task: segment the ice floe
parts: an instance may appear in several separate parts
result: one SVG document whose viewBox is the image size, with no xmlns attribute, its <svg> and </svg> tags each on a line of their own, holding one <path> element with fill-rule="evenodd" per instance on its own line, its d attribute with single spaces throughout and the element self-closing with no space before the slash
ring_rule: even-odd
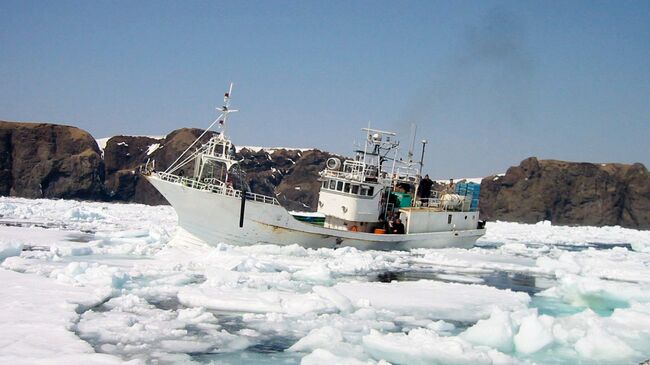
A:
<svg viewBox="0 0 650 365">
<path fill-rule="evenodd" d="M 290 244 L 286 246 L 260 245 L 239 248 L 225 242 L 214 248 L 174 241 L 176 215 L 170 207 L 0 197 L 0 334 L 0 363 L 87 363 L 92 364 L 145 363 L 200 363 L 409 364 L 638 364 L 650 358 L 650 252 L 650 233 L 616 227 L 555 227 L 546 222 L 532 225 L 499 222 L 488 225 L 488 232 L 476 248 L 385 252 L 361 251 L 351 248 L 313 250 Z"/>
</svg>

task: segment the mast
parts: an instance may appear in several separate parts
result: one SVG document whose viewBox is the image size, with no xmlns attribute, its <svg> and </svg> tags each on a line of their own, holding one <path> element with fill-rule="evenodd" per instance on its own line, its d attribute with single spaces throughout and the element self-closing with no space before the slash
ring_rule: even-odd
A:
<svg viewBox="0 0 650 365">
<path fill-rule="evenodd" d="M 417 126 L 415 123 L 411 123 L 411 144 L 408 153 L 408 163 L 413 162 L 414 149 L 417 132 Z"/>
<path fill-rule="evenodd" d="M 421 158 L 419 164 L 420 165 L 419 174 L 420 175 L 422 174 L 423 164 L 425 152 L 426 143 L 427 145 L 428 141 L 425 139 L 424 139 L 421 141 L 422 145 Z"/>
<path fill-rule="evenodd" d="M 223 114 L 219 121 L 219 125 L 222 131 L 220 134 L 222 140 L 226 138 L 226 133 L 227 121 L 230 113 L 239 111 L 230 109 L 230 100 L 232 93 L 233 85 L 234 85 L 231 81 L 228 92 L 224 93 L 224 105 L 220 108 L 216 108 Z"/>
<path fill-rule="evenodd" d="M 218 118 L 214 120 L 202 134 L 192 142 L 165 171 L 167 173 L 173 173 L 192 160 L 196 158 L 197 159 L 196 163 L 199 164 L 194 172 L 198 177 L 202 172 L 203 166 L 205 161 L 203 161 L 204 146 L 196 150 L 183 160 L 181 160 L 190 150 L 193 146 L 197 144 L 201 139 L 217 122 L 222 131 L 218 136 L 212 138 L 222 142 L 224 147 L 222 151 L 221 158 L 226 158 L 225 146 L 230 146 L 230 142 L 225 135 L 225 127 L 230 113 L 239 111 L 237 110 L 229 109 L 231 95 L 234 84 L 231 81 L 228 92 L 224 93 L 224 105 L 220 108 L 215 108 L 221 113 Z M 214 155 L 213 151 L 211 151 L 210 155 Z"/>
</svg>

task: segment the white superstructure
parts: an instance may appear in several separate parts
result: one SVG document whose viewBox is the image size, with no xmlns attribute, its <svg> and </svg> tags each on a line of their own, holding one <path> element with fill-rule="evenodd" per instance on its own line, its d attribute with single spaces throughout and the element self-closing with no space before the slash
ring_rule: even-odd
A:
<svg viewBox="0 0 650 365">
<path fill-rule="evenodd" d="M 485 231 L 483 222 L 479 222 L 478 211 L 472 203 L 471 196 L 461 196 L 450 191 L 433 193 L 424 186 L 428 183 L 420 177 L 422 162 L 404 161 L 398 157 L 399 144 L 394 133 L 364 127 L 365 141 L 357 150 L 354 158 L 341 161 L 336 158 L 328 159 L 326 169 L 320 173 L 321 188 L 319 194 L 317 213 L 305 214 L 287 212 L 275 198 L 250 192 L 238 164 L 233 144 L 225 135 L 226 122 L 231 111 L 229 104 L 233 85 L 225 96 L 221 115 L 206 131 L 218 122 L 223 130 L 190 153 L 191 148 L 203 138 L 203 134 L 164 172 L 152 170 L 150 163 L 145 170 L 145 176 L 176 210 L 179 218 L 179 230 L 175 239 L 213 245 L 223 242 L 246 245 L 259 243 L 296 244 L 311 248 L 349 246 L 365 249 L 395 249 L 455 247 L 470 247 Z M 185 176 L 185 170 L 192 172 Z M 403 221 L 403 227 L 396 219 Z"/>
</svg>

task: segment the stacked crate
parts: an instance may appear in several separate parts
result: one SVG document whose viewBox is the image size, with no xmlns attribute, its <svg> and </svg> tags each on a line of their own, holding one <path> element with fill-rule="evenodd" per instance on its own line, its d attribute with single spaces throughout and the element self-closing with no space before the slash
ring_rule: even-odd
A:
<svg viewBox="0 0 650 365">
<path fill-rule="evenodd" d="M 479 198 L 480 192 L 480 184 L 475 183 L 471 182 L 462 182 L 455 185 L 455 190 L 456 194 L 467 197 L 471 197 L 470 210 L 474 211 L 478 209 Z"/>
</svg>

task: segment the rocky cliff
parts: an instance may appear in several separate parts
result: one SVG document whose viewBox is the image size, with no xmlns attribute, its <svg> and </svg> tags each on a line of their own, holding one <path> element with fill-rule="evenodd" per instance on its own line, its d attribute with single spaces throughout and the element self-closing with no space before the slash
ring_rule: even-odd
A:
<svg viewBox="0 0 650 365">
<path fill-rule="evenodd" d="M 281 204 L 288 209 L 303 211 L 315 211 L 317 207 L 320 184 L 317 180 L 319 172 L 325 168 L 325 162 L 332 154 L 318 150 L 290 150 L 282 149 L 253 151 L 245 148 L 238 152 L 244 159 L 241 166 L 246 173 L 246 179 L 253 192 L 276 197 Z"/>
<path fill-rule="evenodd" d="M 76 127 L 48 124 L 19 123 L 0 121 L 0 195 L 8 195 L 32 198 L 61 198 L 96 199 L 102 196 L 104 177 L 104 163 L 95 139 L 88 133 Z"/>
<path fill-rule="evenodd" d="M 618 225 L 631 228 L 650 229 L 650 176 L 647 169 L 641 164 L 603 164 L 579 163 L 551 160 L 541 160 L 531 157 L 521 162 L 519 166 L 510 167 L 504 176 L 490 176 L 482 179 L 480 203 L 482 217 L 488 220 L 497 220 L 533 223 L 544 220 L 563 225 Z"/>
<path fill-rule="evenodd" d="M 127 202 L 135 202 L 154 205 L 167 203 L 165 199 L 143 178 L 138 173 L 139 167 L 148 161 L 155 160 L 157 170 L 164 170 L 175 161 L 178 156 L 200 136 L 203 130 L 198 129 L 184 128 L 172 132 L 162 139 L 139 136 L 116 136 L 109 139 L 104 149 L 105 171 L 105 191 L 108 199 Z M 192 165 L 185 168 L 187 174 L 192 174 Z M 212 134 L 208 132 L 202 139 L 206 142 Z"/>
</svg>

